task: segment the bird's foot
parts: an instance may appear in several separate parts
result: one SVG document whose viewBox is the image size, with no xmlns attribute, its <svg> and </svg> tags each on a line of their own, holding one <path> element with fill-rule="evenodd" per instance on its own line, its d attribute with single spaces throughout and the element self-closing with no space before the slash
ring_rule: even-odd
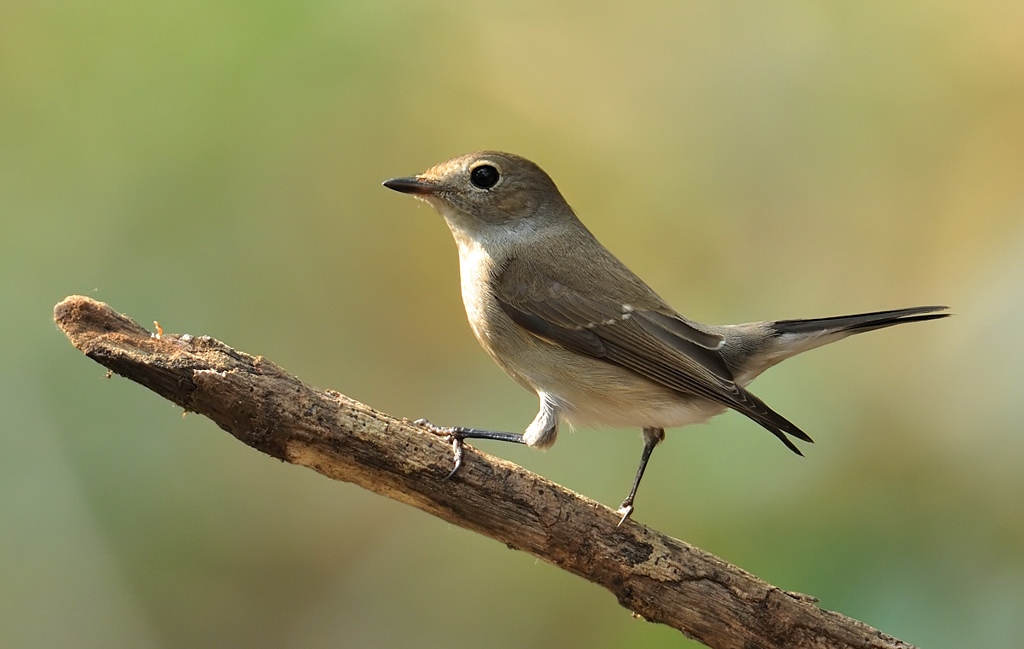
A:
<svg viewBox="0 0 1024 649">
<path fill-rule="evenodd" d="M 617 527 L 622 525 L 626 520 L 630 518 L 634 510 L 631 500 L 628 500 L 623 502 L 619 509 L 615 512 L 621 515 L 621 519 L 617 525 Z"/>
<path fill-rule="evenodd" d="M 458 472 L 462 465 L 463 461 L 463 437 L 457 428 L 451 427 L 443 427 L 435 426 L 425 418 L 421 418 L 414 421 L 413 423 L 427 428 L 437 434 L 442 435 L 452 444 L 454 465 L 452 469 L 442 481 L 448 481 Z"/>
</svg>

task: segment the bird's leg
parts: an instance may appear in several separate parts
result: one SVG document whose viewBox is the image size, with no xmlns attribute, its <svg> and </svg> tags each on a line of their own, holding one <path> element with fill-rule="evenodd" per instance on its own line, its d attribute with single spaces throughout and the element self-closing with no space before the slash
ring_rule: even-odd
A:
<svg viewBox="0 0 1024 649">
<path fill-rule="evenodd" d="M 651 455 L 654 449 L 665 437 L 664 428 L 644 427 L 643 432 L 644 448 L 633 484 L 629 494 L 622 504 L 617 512 L 623 516 L 618 525 L 623 523 L 630 517 L 634 510 L 633 504 L 636 493 Z"/>
<path fill-rule="evenodd" d="M 462 427 L 439 427 L 432 424 L 427 419 L 418 419 L 414 423 L 428 428 L 434 432 L 445 436 L 452 444 L 454 459 L 454 467 L 444 480 L 448 480 L 456 474 L 461 467 L 463 459 L 463 439 L 486 439 L 523 444 L 526 443 L 523 434 L 484 430 Z"/>
<path fill-rule="evenodd" d="M 445 436 L 452 444 L 454 459 L 454 467 L 444 480 L 451 479 L 461 467 L 463 459 L 463 439 L 486 439 L 523 444 L 544 450 L 553 444 L 557 436 L 559 410 L 553 399 L 541 391 L 540 396 L 540 408 L 534 420 L 523 434 L 484 430 L 461 427 L 441 427 L 435 426 L 425 419 L 418 419 L 414 423 L 425 426 L 434 432 Z"/>
</svg>

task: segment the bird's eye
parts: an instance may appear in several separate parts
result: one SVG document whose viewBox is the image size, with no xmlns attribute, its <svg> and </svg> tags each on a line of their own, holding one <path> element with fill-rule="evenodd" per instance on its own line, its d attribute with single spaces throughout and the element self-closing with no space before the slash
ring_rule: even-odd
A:
<svg viewBox="0 0 1024 649">
<path fill-rule="evenodd" d="M 498 170 L 493 166 L 484 164 L 475 168 L 471 171 L 470 178 L 472 184 L 476 187 L 482 189 L 489 189 L 497 183 L 500 177 Z"/>
</svg>

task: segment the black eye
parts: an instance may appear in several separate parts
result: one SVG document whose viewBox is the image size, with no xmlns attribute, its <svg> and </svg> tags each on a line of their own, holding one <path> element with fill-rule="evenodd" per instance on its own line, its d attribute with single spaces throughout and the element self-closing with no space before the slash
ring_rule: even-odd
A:
<svg viewBox="0 0 1024 649">
<path fill-rule="evenodd" d="M 489 189 L 497 183 L 500 177 L 498 170 L 493 166 L 484 164 L 477 167 L 472 170 L 470 176 L 470 180 L 475 187 L 482 189 Z"/>
</svg>

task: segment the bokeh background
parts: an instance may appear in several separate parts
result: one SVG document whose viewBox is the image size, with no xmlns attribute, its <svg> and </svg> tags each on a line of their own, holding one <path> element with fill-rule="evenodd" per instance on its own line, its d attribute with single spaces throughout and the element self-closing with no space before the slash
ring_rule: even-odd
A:
<svg viewBox="0 0 1024 649">
<path fill-rule="evenodd" d="M 518 3 L 288 0 L 69 3 L 10 0 L 0 4 L 0 412 L 0 647 L 696 647 L 671 629 L 632 619 L 607 593 L 542 562 L 360 489 L 262 456 L 215 427 L 87 360 L 52 326 L 51 307 L 68 294 L 85 294 L 169 332 L 210 335 L 396 416 L 521 431 L 537 405 L 477 348 L 461 310 L 454 243 L 430 208 L 380 187 L 380 182 L 481 147 L 515 151 L 541 163 L 595 234 L 684 314 L 711 323 L 818 316 L 933 303 L 953 305 L 956 318 L 865 335 L 789 362 L 760 378 L 754 391 L 817 439 L 800 460 L 752 422 L 730 413 L 705 426 L 672 431 L 653 461 L 638 501 L 637 520 L 705 548 L 770 581 L 923 647 L 1019 647 L 1024 631 L 1024 42 L 1024 4 L 997 0 L 863 3 L 612 2 Z M 481 446 L 614 507 L 624 495 L 641 448 L 637 431 L 575 431 L 546 453 L 482 442 Z"/>
</svg>

